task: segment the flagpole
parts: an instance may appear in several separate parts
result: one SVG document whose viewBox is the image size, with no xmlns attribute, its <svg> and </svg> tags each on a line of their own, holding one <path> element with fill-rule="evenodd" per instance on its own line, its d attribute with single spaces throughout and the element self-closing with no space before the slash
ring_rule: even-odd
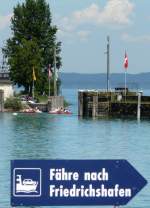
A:
<svg viewBox="0 0 150 208">
<path fill-rule="evenodd" d="M 49 78 L 49 98 L 50 96 L 50 76 Z"/>
<path fill-rule="evenodd" d="M 35 88 L 34 83 L 34 78 L 33 81 L 33 85 L 32 96 L 34 100 L 34 86 Z"/>
<path fill-rule="evenodd" d="M 107 36 L 107 53 L 106 51 L 107 55 L 107 92 L 109 92 L 110 88 L 110 38 L 111 37 Z"/>
<path fill-rule="evenodd" d="M 57 96 L 57 88 L 56 75 L 56 45 L 54 48 L 54 96 Z"/>
<path fill-rule="evenodd" d="M 125 103 L 126 101 L 126 95 L 127 91 L 126 93 L 127 83 L 127 71 L 125 69 Z"/>
<path fill-rule="evenodd" d="M 33 90 L 32 88 L 32 96 L 34 100 L 34 88 L 35 88 L 34 84 L 35 74 L 34 70 L 34 66 L 33 65 L 32 72 L 32 77 L 33 81 L 32 86 Z"/>
<path fill-rule="evenodd" d="M 127 88 L 127 75 L 128 61 L 128 57 L 126 53 L 126 50 L 125 52 L 125 58 L 124 62 L 125 74 L 125 102 L 126 102 Z"/>
</svg>

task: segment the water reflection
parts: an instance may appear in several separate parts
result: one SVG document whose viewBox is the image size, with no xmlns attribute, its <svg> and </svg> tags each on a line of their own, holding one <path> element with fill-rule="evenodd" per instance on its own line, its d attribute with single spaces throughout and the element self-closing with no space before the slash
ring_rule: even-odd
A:
<svg viewBox="0 0 150 208">
<path fill-rule="evenodd" d="M 55 131 L 55 122 L 56 118 L 52 116 L 47 116 L 46 114 L 38 115 L 26 115 L 22 114 L 14 118 L 13 122 L 12 147 L 12 157 L 15 158 L 23 158 L 21 159 L 30 158 L 39 158 L 41 159 L 46 157 L 51 157 L 51 152 L 53 152 L 53 141 L 52 143 L 54 133 Z M 51 143 L 51 145 L 48 144 Z"/>
</svg>

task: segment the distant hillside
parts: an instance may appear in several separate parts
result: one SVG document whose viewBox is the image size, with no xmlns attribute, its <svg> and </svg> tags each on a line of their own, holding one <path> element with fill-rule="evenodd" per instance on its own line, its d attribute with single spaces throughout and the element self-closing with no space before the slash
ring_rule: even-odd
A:
<svg viewBox="0 0 150 208">
<path fill-rule="evenodd" d="M 65 88 L 88 88 L 106 88 L 106 74 L 87 74 L 69 73 L 61 73 L 60 78 L 61 76 L 62 83 L 62 87 Z M 138 88 L 146 89 L 150 89 L 150 73 L 141 73 L 139 74 L 127 74 L 127 79 L 128 87 L 137 89 Z M 114 74 L 111 74 L 111 88 L 119 87 L 124 86 L 124 74 L 118 73 Z"/>
</svg>

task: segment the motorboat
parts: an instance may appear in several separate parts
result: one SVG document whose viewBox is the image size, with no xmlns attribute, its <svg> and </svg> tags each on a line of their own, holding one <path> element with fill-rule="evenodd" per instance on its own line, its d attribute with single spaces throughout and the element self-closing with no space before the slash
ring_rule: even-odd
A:
<svg viewBox="0 0 150 208">
<path fill-rule="evenodd" d="M 69 115 L 73 113 L 69 110 L 67 109 L 56 109 L 48 112 L 50 113 L 48 114 L 59 114 L 66 115 L 64 114 Z"/>
<path fill-rule="evenodd" d="M 20 112 L 25 113 L 30 113 L 28 114 L 33 113 L 31 114 L 36 113 L 42 113 L 42 111 L 40 111 L 36 106 L 35 110 L 34 108 L 29 108 L 25 109 L 22 111 Z"/>
<path fill-rule="evenodd" d="M 65 110 L 63 111 L 59 111 L 58 114 L 65 114 L 69 115 L 73 113 L 69 110 Z"/>
</svg>

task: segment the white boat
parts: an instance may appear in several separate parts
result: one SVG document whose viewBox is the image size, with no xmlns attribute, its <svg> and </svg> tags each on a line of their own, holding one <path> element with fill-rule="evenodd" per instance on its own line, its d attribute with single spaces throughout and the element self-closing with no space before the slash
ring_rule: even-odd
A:
<svg viewBox="0 0 150 208">
<path fill-rule="evenodd" d="M 35 109 L 35 113 L 42 113 L 42 110 L 41 112 L 38 108 L 36 111 Z"/>
<path fill-rule="evenodd" d="M 68 115 L 72 114 L 70 110 L 64 109 L 56 109 L 48 112 L 50 113 L 48 114 L 68 114 Z"/>
<path fill-rule="evenodd" d="M 19 114 L 14 112 L 13 115 L 16 116 Z"/>
</svg>

